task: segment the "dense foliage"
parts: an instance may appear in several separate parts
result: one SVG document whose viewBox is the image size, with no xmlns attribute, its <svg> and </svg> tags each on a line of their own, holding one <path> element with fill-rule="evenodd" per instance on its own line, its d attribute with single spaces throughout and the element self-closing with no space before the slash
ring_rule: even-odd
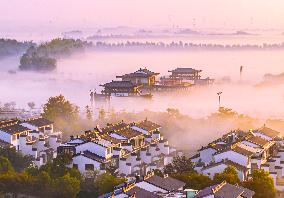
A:
<svg viewBox="0 0 284 198">
<path fill-rule="evenodd" d="M 2 39 L 4 38 L 0 39 L 0 58 L 3 57 L 7 56 L 14 55 L 18 54 L 24 51 L 28 48 L 33 45 L 31 42 L 18 42 L 17 40 L 11 39 Z"/>
<path fill-rule="evenodd" d="M 276 191 L 274 184 L 273 178 L 269 176 L 269 172 L 267 172 L 262 169 L 256 169 L 258 170 L 254 170 L 252 174 L 252 179 L 246 182 L 244 182 L 244 187 L 245 187 L 254 191 L 255 193 L 254 198 L 262 198 L 275 197 Z"/>
<path fill-rule="evenodd" d="M 51 71 L 57 68 L 56 67 L 57 62 L 56 58 L 59 58 L 63 56 L 70 55 L 75 52 L 81 51 L 85 49 L 86 47 L 90 46 L 90 43 L 82 41 L 78 39 L 77 40 L 71 39 L 64 39 L 56 38 L 58 39 L 54 39 L 49 42 L 44 43 L 36 47 L 32 46 L 23 54 L 20 60 L 20 64 L 19 68 L 22 70 L 43 71 Z"/>
<path fill-rule="evenodd" d="M 198 190 L 201 190 L 205 188 L 206 187 L 213 185 L 214 183 L 208 176 L 194 172 L 187 172 L 183 173 L 175 173 L 170 175 L 170 176 L 186 183 L 185 189 L 186 188 Z"/>
<path fill-rule="evenodd" d="M 24 156 L 20 153 L 15 150 L 15 148 L 0 148 L 0 156 L 3 157 L 7 158 L 11 164 L 14 170 L 15 169 L 17 171 L 22 171 L 27 168 L 32 164 L 32 157 L 30 156 Z"/>
<path fill-rule="evenodd" d="M 240 182 L 236 168 L 232 166 L 227 167 L 222 173 L 217 173 L 215 174 L 213 179 L 215 183 L 220 183 L 224 181 L 225 181 L 231 184 L 239 184 Z"/>
<path fill-rule="evenodd" d="M 166 174 L 177 173 L 181 173 L 193 171 L 193 164 L 190 159 L 184 156 L 178 156 L 173 159 L 172 163 L 169 164 L 164 167 L 164 173 Z"/>
<path fill-rule="evenodd" d="M 55 122 L 55 127 L 60 129 L 61 130 L 65 131 L 72 130 L 76 129 L 76 122 L 78 121 L 79 117 L 79 107 L 73 104 L 69 101 L 65 99 L 66 98 L 62 95 L 58 95 L 60 96 L 50 97 L 47 102 L 43 107 L 43 112 L 42 116 L 45 118 Z"/>
<path fill-rule="evenodd" d="M 71 156 L 67 155 L 59 155 L 54 160 L 47 163 L 39 168 L 31 166 L 22 171 L 16 171 L 9 159 L 14 159 L 1 156 L 0 159 L 0 195 L 11 194 L 15 197 L 19 195 L 23 196 L 25 195 L 30 196 L 47 198 L 52 197 L 56 198 L 95 197 L 108 192 L 113 191 L 114 186 L 118 185 L 125 181 L 123 178 L 118 178 L 108 173 L 106 173 L 99 175 L 94 174 L 94 178 L 84 178 L 76 168 L 68 168 L 66 165 L 70 164 L 71 160 Z"/>
</svg>

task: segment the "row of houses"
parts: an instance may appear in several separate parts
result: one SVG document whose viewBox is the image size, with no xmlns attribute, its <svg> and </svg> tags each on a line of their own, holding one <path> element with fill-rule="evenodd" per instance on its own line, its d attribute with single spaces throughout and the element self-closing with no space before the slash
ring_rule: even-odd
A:
<svg viewBox="0 0 284 198">
<path fill-rule="evenodd" d="M 162 135 L 160 131 L 161 126 L 146 119 L 140 122 L 130 123 L 126 123 L 122 121 L 114 124 L 109 124 L 103 128 L 99 128 L 98 126 L 91 130 L 85 131 L 83 135 L 75 137 L 71 136 L 69 141 L 61 145 L 57 148 L 58 153 L 70 153 L 73 157 L 71 166 L 77 168 L 82 174 L 87 175 L 93 171 L 104 172 L 110 167 L 117 169 L 117 173 L 121 176 L 135 177 L 137 175 L 144 175 L 148 172 L 155 169 L 161 169 L 166 165 L 172 162 L 173 157 L 177 155 L 176 149 L 170 146 L 167 140 Z"/>
<path fill-rule="evenodd" d="M 256 130 L 251 130 L 247 132 L 241 131 L 239 130 L 228 133 L 218 139 L 213 141 L 206 146 L 201 148 L 195 156 L 191 157 L 191 159 L 195 164 L 195 170 L 198 172 L 213 178 L 216 173 L 221 173 L 227 166 L 234 166 L 238 173 L 239 179 L 242 181 L 249 179 L 251 174 L 254 169 L 263 169 L 270 172 L 270 174 L 273 178 L 277 190 L 282 191 L 284 188 L 283 183 L 284 179 L 284 158 L 283 137 L 281 133 L 265 126 L 264 126 Z"/>
<path fill-rule="evenodd" d="M 186 184 L 183 182 L 168 176 L 169 175 L 159 176 L 155 175 L 154 172 L 149 172 L 148 174 L 142 177 L 138 177 L 134 180 L 121 184 L 115 187 L 113 192 L 110 192 L 103 195 L 99 196 L 99 198 L 162 198 L 160 197 L 169 198 L 241 198 L 252 198 L 255 192 L 241 186 L 228 184 L 230 183 L 223 182 L 219 184 L 207 187 L 201 190 L 187 189 L 185 188 Z"/>
<path fill-rule="evenodd" d="M 86 177 L 93 177 L 94 172 L 103 173 L 108 169 L 114 168 L 118 176 L 128 178 L 127 182 L 115 187 L 114 191 L 101 196 L 101 198 L 114 197 L 127 198 L 125 197 L 139 198 L 150 197 L 154 198 L 159 197 L 196 197 L 200 198 L 207 197 L 225 197 L 226 194 L 231 193 L 231 197 L 240 197 L 251 198 L 254 192 L 239 186 L 235 186 L 224 182 L 220 184 L 208 187 L 200 191 L 192 189 L 184 189 L 185 183 L 166 175 L 162 177 L 155 175 L 153 170 L 162 169 L 166 165 L 172 162 L 174 156 L 183 154 L 170 147 L 168 142 L 161 133 L 161 126 L 146 119 L 140 122 L 129 123 L 121 122 L 110 124 L 103 128 L 96 126 L 94 129 L 86 131 L 81 136 L 71 136 L 69 142 L 61 143 L 62 133 L 54 131 L 53 122 L 43 118 L 33 118 L 35 119 L 21 120 L 13 119 L 0 122 L 0 147 L 13 147 L 24 155 L 31 155 L 34 159 L 34 165 L 39 167 L 51 160 L 59 153 L 64 153 L 72 155 L 72 163 L 68 166 L 76 168 Z M 222 141 L 223 152 L 230 150 L 225 148 L 224 144 L 230 145 L 232 150 L 238 152 L 242 151 L 233 146 L 241 144 L 262 146 L 258 153 L 262 160 L 267 159 L 264 163 L 259 166 L 271 172 L 275 171 L 275 178 L 282 174 L 282 170 L 278 170 L 281 165 L 282 154 L 278 157 L 270 158 L 277 147 L 281 147 L 281 137 L 278 133 L 274 136 L 260 137 L 264 131 L 258 130 L 260 136 L 254 135 L 258 132 L 245 133 L 238 131 L 230 133 L 218 140 L 201 149 L 199 154 L 192 159 L 196 164 L 195 169 L 199 172 L 210 175 L 223 169 L 219 164 L 233 165 L 242 167 L 241 158 L 235 158 L 240 161 L 229 159 L 219 161 L 214 159 L 214 153 L 211 157 L 206 154 L 213 153 L 211 149 L 217 149 L 215 154 L 221 153 L 221 146 L 215 146 Z M 220 167 L 211 170 L 209 167 Z"/>
<path fill-rule="evenodd" d="M 15 147 L 16 150 L 24 155 L 28 155 L 33 156 L 34 160 L 34 164 L 39 167 L 44 164 L 49 160 L 56 157 L 57 152 L 57 147 L 61 144 L 62 134 L 61 132 L 54 132 L 53 122 L 43 118 L 34 118 L 21 121 L 22 120 L 15 119 L 0 121 L 0 147 Z"/>
</svg>

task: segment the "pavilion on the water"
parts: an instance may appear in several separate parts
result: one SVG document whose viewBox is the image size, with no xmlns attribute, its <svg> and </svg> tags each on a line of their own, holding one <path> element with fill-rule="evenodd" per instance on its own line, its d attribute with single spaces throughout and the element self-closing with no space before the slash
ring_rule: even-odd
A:
<svg viewBox="0 0 284 198">
<path fill-rule="evenodd" d="M 140 85 L 136 85 L 134 84 L 130 81 L 122 80 L 124 81 L 112 81 L 108 83 L 99 86 L 105 87 L 104 88 L 104 91 L 103 89 L 102 94 L 105 94 L 111 96 L 136 96 L 140 94 L 139 86 L 140 87 L 142 86 Z"/>
<path fill-rule="evenodd" d="M 191 68 L 177 68 L 168 72 L 172 73 L 167 77 L 161 77 L 160 79 L 160 83 L 163 85 L 172 86 L 181 85 L 187 83 L 189 83 L 193 85 L 208 85 L 213 83 L 215 81 L 212 79 L 208 78 L 202 79 L 200 73 L 203 71 Z"/>
<path fill-rule="evenodd" d="M 124 81 L 130 81 L 135 85 L 151 86 L 155 85 L 156 81 L 156 76 L 160 74 L 159 73 L 153 72 L 144 67 L 144 69 L 140 68 L 140 69 L 132 73 L 121 75 L 123 76 L 116 76 L 116 78 L 121 78 L 123 82 Z"/>
</svg>

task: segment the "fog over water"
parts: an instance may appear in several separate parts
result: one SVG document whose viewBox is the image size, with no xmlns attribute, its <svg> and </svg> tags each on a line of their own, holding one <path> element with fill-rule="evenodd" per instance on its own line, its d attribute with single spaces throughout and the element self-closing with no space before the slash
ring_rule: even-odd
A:
<svg viewBox="0 0 284 198">
<path fill-rule="evenodd" d="M 141 67 L 146 67 L 153 71 L 161 73 L 160 75 L 167 75 L 169 70 L 179 67 L 191 67 L 203 70 L 202 76 L 216 79 L 215 85 L 208 87 L 194 88 L 186 93 L 162 94 L 155 94 L 152 100 L 148 100 L 140 98 L 112 98 L 111 106 L 117 111 L 125 110 L 130 111 L 141 111 L 145 109 L 156 111 L 164 111 L 169 107 L 178 108 L 182 113 L 197 117 L 205 116 L 217 110 L 218 104 L 217 92 L 222 90 L 222 105 L 233 109 L 239 112 L 263 118 L 272 117 L 279 117 L 284 118 L 284 85 L 280 84 L 260 86 L 258 84 L 262 82 L 263 75 L 267 73 L 278 74 L 284 72 L 284 51 L 208 51 L 204 50 L 200 51 L 162 51 L 154 50 L 118 51 L 88 51 L 84 53 L 75 55 L 58 61 L 57 70 L 54 72 L 44 74 L 40 73 L 18 72 L 14 74 L 8 73 L 9 70 L 17 70 L 19 63 L 19 57 L 11 57 L 0 60 L 0 84 L 1 102 L 15 101 L 18 107 L 27 107 L 27 102 L 34 101 L 37 106 L 44 104 L 49 97 L 60 94 L 64 95 L 73 102 L 84 108 L 89 102 L 89 90 L 92 89 L 102 90 L 99 85 L 115 79 L 115 76 L 135 71 Z M 240 78 L 239 69 L 242 64 L 244 66 L 242 83 L 239 82 Z M 231 79 L 231 83 L 221 83 L 224 77 Z"/>
</svg>

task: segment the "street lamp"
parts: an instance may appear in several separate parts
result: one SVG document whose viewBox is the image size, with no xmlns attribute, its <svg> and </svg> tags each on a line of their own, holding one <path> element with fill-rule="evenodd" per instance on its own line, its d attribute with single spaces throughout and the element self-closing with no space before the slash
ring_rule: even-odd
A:
<svg viewBox="0 0 284 198">
<path fill-rule="evenodd" d="M 219 110 L 221 106 L 221 96 L 222 92 L 218 92 L 217 95 L 218 95 L 219 105 Z"/>
</svg>

